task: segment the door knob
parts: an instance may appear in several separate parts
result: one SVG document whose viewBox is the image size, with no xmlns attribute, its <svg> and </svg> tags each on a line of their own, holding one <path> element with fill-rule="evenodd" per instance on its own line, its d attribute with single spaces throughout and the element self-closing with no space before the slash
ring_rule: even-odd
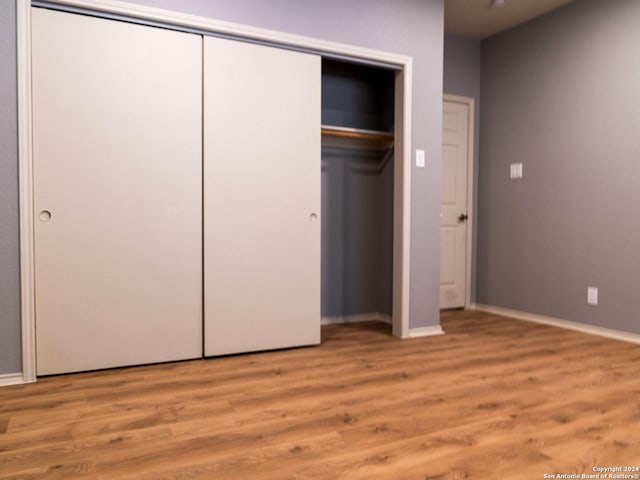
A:
<svg viewBox="0 0 640 480">
<path fill-rule="evenodd" d="M 458 220 L 459 223 L 464 223 L 468 219 L 468 215 L 463 213 L 459 215 Z"/>
</svg>

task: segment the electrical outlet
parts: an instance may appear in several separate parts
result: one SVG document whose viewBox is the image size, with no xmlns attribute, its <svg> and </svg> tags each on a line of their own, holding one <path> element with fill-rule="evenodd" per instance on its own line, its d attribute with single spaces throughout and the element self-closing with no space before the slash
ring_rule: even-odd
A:
<svg viewBox="0 0 640 480">
<path fill-rule="evenodd" d="M 587 304 L 591 306 L 597 306 L 598 304 L 598 288 L 596 287 L 588 287 L 587 290 Z"/>
</svg>

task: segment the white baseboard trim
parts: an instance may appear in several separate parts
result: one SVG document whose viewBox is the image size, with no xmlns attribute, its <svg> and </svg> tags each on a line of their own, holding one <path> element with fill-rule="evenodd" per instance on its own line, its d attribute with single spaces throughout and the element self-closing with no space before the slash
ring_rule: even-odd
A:
<svg viewBox="0 0 640 480">
<path fill-rule="evenodd" d="M 0 375 L 0 387 L 13 385 L 17 385 L 25 383 L 22 373 L 16 373 L 12 374 L 4 374 Z"/>
<path fill-rule="evenodd" d="M 417 338 L 433 336 L 442 335 L 445 333 L 442 329 L 440 325 L 423 327 L 414 328 L 410 328 L 408 334 L 406 338 Z"/>
<path fill-rule="evenodd" d="M 577 331 L 584 333 L 608 338 L 636 344 L 640 344 L 640 335 L 628 332 L 621 331 L 572 321 L 539 315 L 526 312 L 488 305 L 478 304 L 473 304 L 468 307 L 472 310 L 476 310 L 526 321 Z"/>
<path fill-rule="evenodd" d="M 368 321 L 377 321 L 389 324 L 391 324 L 392 320 L 390 315 L 374 312 L 373 313 L 351 314 L 353 315 L 321 317 L 321 324 L 324 325 L 340 324 L 353 323 Z"/>
</svg>

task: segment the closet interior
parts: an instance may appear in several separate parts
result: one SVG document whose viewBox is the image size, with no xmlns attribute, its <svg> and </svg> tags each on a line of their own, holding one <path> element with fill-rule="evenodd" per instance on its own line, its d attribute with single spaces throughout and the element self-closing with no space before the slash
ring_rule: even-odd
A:
<svg viewBox="0 0 640 480">
<path fill-rule="evenodd" d="M 338 323 L 369 318 L 390 321 L 392 312 L 393 262 L 394 109 L 395 71 L 388 69 L 324 58 L 322 62 L 322 301 L 321 311 L 324 323 Z"/>
</svg>

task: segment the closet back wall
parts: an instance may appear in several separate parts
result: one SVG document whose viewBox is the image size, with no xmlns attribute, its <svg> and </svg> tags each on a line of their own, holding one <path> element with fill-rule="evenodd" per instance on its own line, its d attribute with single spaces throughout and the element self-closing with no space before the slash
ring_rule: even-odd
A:
<svg viewBox="0 0 640 480">
<path fill-rule="evenodd" d="M 428 164 L 428 169 L 412 169 L 411 291 L 410 328 L 439 325 L 439 234 L 441 139 L 443 23 L 444 11 L 442 0 L 326 0 L 322 2 L 303 2 L 291 0 L 136 0 L 135 3 L 260 27 L 413 56 L 412 146 L 407 148 L 425 148 Z M 0 238 L 9 240 L 1 245 L 0 298 L 0 373 L 17 373 L 20 367 L 18 247 L 17 154 L 15 144 L 17 117 L 15 75 L 15 34 L 13 28 L 3 28 L 0 32 L 3 68 L 0 77 L 0 95 L 8 100 L 0 114 L 0 143 L 2 147 L 0 161 L 0 190 L 3 200 L 0 209 Z M 0 19 L 15 25 L 14 2 L 7 0 L 0 3 Z"/>
<path fill-rule="evenodd" d="M 355 315 L 382 314 L 390 318 L 392 314 L 393 252 L 393 158 L 380 165 L 384 152 L 349 150 L 338 150 L 330 148 L 322 148 L 322 293 L 321 316 L 330 321 L 338 321 L 343 317 Z"/>
</svg>

